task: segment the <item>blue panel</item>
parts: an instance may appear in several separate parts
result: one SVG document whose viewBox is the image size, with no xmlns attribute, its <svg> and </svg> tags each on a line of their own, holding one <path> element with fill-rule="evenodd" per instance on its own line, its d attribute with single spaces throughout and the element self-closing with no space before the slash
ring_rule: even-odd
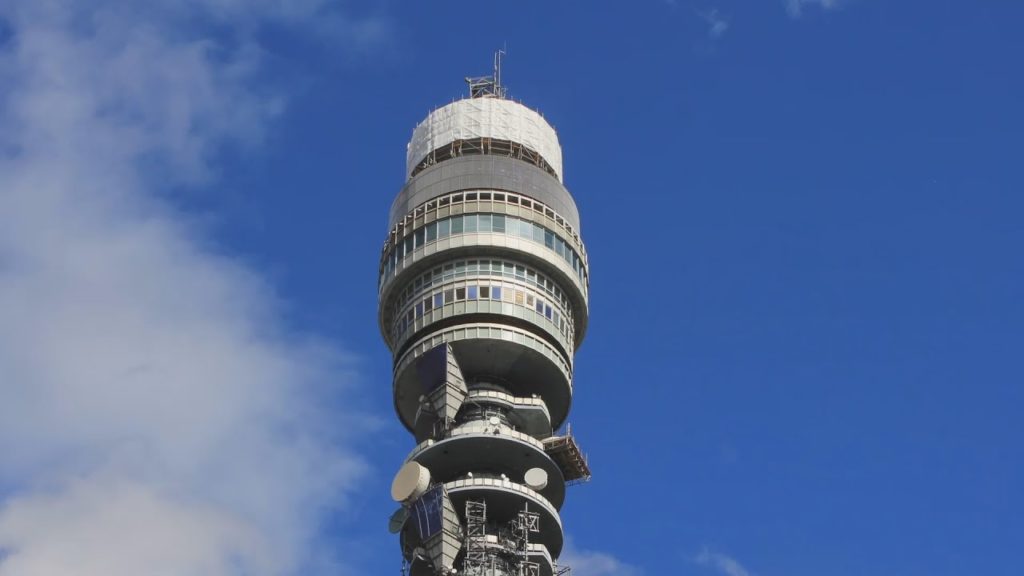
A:
<svg viewBox="0 0 1024 576">
<path fill-rule="evenodd" d="M 443 500 L 444 494 L 442 485 L 437 485 L 422 496 L 413 504 L 413 511 L 416 519 L 418 531 L 422 540 L 426 540 L 440 531 L 443 523 Z"/>
<path fill-rule="evenodd" d="M 426 352 L 417 362 L 416 369 L 422 389 L 427 394 L 445 383 L 447 374 L 447 344 L 442 344 Z"/>
</svg>

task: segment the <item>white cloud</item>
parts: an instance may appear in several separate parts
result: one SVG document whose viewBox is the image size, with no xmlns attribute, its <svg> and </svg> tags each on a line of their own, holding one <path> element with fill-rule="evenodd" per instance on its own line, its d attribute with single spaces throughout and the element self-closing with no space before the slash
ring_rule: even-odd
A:
<svg viewBox="0 0 1024 576">
<path fill-rule="evenodd" d="M 572 540 L 567 538 L 565 547 L 559 559 L 559 564 L 571 567 L 573 576 L 639 576 L 640 571 L 637 567 L 624 563 L 608 553 L 578 549 L 573 544 Z"/>
<path fill-rule="evenodd" d="M 723 553 L 712 551 L 706 547 L 694 557 L 693 561 L 698 565 L 712 569 L 725 576 L 752 576 L 752 573 L 735 559 Z"/>
<path fill-rule="evenodd" d="M 225 145 L 254 146 L 283 103 L 260 84 L 261 48 L 250 33 L 265 21 L 350 31 L 382 29 L 376 24 L 349 21 L 319 1 L 161 0 L 150 3 L 59 0 L 22 0 L 0 5 L 0 19 L 10 34 L 0 38 L 0 222 L 0 536 L 0 576 L 183 576 L 276 575 L 298 573 L 330 551 L 316 546 L 319 516 L 342 503 L 364 466 L 345 435 L 363 421 L 359 413 L 325 413 L 352 380 L 347 358 L 336 346 L 291 331 L 277 309 L 276 297 L 255 271 L 212 248 L 206 233 L 167 202 L 168 187 L 210 182 L 215 152 Z"/>
<path fill-rule="evenodd" d="M 709 37 L 714 39 L 722 36 L 728 29 L 730 24 L 727 18 L 716 8 L 705 11 L 698 11 L 697 13 L 707 24 Z"/>
<path fill-rule="evenodd" d="M 787 11 L 791 17 L 798 18 L 803 15 L 805 7 L 814 6 L 824 10 L 830 10 L 839 8 L 841 4 L 842 0 L 786 0 L 786 5 Z"/>
</svg>

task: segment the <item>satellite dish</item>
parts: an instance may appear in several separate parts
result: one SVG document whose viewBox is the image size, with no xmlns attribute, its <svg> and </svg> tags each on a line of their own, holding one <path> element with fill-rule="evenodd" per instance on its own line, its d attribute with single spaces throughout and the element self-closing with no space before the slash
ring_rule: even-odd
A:
<svg viewBox="0 0 1024 576">
<path fill-rule="evenodd" d="M 430 481 L 430 471 L 415 461 L 411 461 L 402 466 L 394 478 L 391 487 L 391 494 L 393 499 L 397 502 L 410 502 L 418 498 L 428 490 Z"/>
<path fill-rule="evenodd" d="M 546 471 L 540 468 L 531 468 L 524 474 L 524 481 L 527 486 L 535 490 L 542 490 L 547 487 L 548 481 L 548 475 Z"/>
<path fill-rule="evenodd" d="M 496 416 L 491 416 L 489 419 L 489 423 L 494 426 L 496 426 L 500 424 L 500 419 Z"/>
<path fill-rule="evenodd" d="M 409 516 L 409 509 L 402 507 L 395 511 L 390 517 L 389 522 L 388 529 L 390 533 L 395 534 L 399 533 L 402 529 Z"/>
</svg>

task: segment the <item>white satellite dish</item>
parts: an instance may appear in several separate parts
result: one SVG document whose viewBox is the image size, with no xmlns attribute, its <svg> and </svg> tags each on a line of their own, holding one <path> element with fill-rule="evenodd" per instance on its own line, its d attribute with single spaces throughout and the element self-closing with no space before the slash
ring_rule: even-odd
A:
<svg viewBox="0 0 1024 576">
<path fill-rule="evenodd" d="M 524 481 L 527 486 L 535 490 L 543 490 L 548 485 L 548 475 L 546 471 L 540 468 L 531 468 L 524 474 Z"/>
<path fill-rule="evenodd" d="M 427 491 L 430 481 L 430 471 L 415 461 L 411 461 L 402 466 L 394 478 L 391 487 L 392 498 L 397 502 L 404 503 L 414 501 Z"/>
</svg>

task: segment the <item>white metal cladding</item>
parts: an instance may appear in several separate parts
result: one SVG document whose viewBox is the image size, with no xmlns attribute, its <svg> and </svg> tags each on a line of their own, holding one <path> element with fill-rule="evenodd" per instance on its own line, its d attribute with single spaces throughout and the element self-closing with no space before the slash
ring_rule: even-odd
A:
<svg viewBox="0 0 1024 576">
<path fill-rule="evenodd" d="M 495 98 L 474 98 L 459 100 L 434 111 L 414 129 L 413 136 L 407 147 L 407 167 L 406 172 L 407 178 L 419 162 L 432 151 L 455 141 L 478 138 L 490 138 L 517 142 L 541 155 L 562 182 L 562 153 L 556 132 L 540 114 L 514 101 Z"/>
</svg>

